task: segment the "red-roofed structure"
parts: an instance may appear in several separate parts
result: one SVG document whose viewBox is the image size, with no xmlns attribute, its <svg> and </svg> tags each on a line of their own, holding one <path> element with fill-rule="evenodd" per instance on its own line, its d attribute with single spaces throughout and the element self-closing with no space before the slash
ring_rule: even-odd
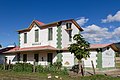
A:
<svg viewBox="0 0 120 80">
<path fill-rule="evenodd" d="M 46 25 L 44 23 L 37 20 L 34 20 L 35 22 L 42 26 L 42 25 Z"/>
<path fill-rule="evenodd" d="M 30 47 L 22 48 L 16 47 L 12 49 L 10 49 L 10 50 L 3 53 L 13 53 L 20 52 L 33 51 L 42 51 L 46 50 L 50 51 L 48 50 L 54 51 L 55 49 L 55 51 L 59 49 L 53 47 L 49 45 L 45 46 Z"/>
<path fill-rule="evenodd" d="M 90 47 L 90 49 L 101 48 L 102 48 L 112 45 L 110 44 L 91 44 Z"/>
</svg>

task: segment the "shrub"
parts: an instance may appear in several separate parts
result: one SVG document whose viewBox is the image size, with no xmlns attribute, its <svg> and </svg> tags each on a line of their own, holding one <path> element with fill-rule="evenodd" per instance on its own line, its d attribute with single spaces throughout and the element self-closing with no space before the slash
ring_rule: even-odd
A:
<svg viewBox="0 0 120 80">
<path fill-rule="evenodd" d="M 56 67 L 52 65 L 50 66 L 45 67 L 48 73 L 49 72 L 56 73 L 57 71 Z"/>
<path fill-rule="evenodd" d="M 13 65 L 13 71 L 20 72 L 24 71 L 23 70 L 23 64 L 21 63 L 17 63 Z"/>
<path fill-rule="evenodd" d="M 53 63 L 53 66 L 57 69 L 61 69 L 62 65 L 62 63 L 60 62 L 57 62 Z"/>
<path fill-rule="evenodd" d="M 33 70 L 33 65 L 29 63 L 23 63 L 23 70 L 26 72 L 32 72 Z"/>
<path fill-rule="evenodd" d="M 0 70 L 3 70 L 4 67 L 3 64 L 0 64 Z"/>
<path fill-rule="evenodd" d="M 13 71 L 20 72 L 32 72 L 33 68 L 33 66 L 31 64 L 27 63 L 15 63 L 17 64 L 13 65 Z"/>
<path fill-rule="evenodd" d="M 36 66 L 36 72 L 41 72 L 39 73 L 44 72 L 45 72 L 45 68 L 41 65 L 37 65 L 39 66 Z"/>
<path fill-rule="evenodd" d="M 68 74 L 68 70 L 65 66 L 62 71 L 61 69 L 61 74 L 67 75 Z"/>
<path fill-rule="evenodd" d="M 79 65 L 75 65 L 72 67 L 72 71 L 78 73 L 79 71 Z"/>
</svg>

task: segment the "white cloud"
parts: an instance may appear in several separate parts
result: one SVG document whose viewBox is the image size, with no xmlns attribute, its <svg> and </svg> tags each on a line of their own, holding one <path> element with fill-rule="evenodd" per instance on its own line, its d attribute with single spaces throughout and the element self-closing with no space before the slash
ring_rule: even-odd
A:
<svg viewBox="0 0 120 80">
<path fill-rule="evenodd" d="M 120 27 L 119 27 L 115 29 L 114 30 L 113 34 L 117 36 L 120 36 Z"/>
<path fill-rule="evenodd" d="M 82 26 L 90 19 L 84 17 L 80 17 L 82 18 L 79 18 L 76 20 L 79 25 Z"/>
<path fill-rule="evenodd" d="M 89 26 L 88 26 L 84 28 L 83 27 L 84 31 L 82 33 L 83 36 L 88 42 L 93 43 L 111 43 L 120 41 L 119 39 L 120 39 L 119 37 L 120 33 L 120 27 L 116 28 L 111 32 L 110 33 L 109 28 L 105 28 L 98 26 L 94 24 Z"/>
<path fill-rule="evenodd" d="M 120 22 L 120 11 L 119 11 L 114 15 L 113 16 L 110 14 L 108 15 L 106 19 L 102 19 L 102 23 L 111 22 L 117 21 Z"/>
</svg>

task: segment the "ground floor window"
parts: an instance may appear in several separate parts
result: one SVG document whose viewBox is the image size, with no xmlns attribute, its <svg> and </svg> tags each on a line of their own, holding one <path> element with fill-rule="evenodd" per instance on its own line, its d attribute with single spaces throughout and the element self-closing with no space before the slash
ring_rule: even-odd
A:
<svg viewBox="0 0 120 80">
<path fill-rule="evenodd" d="M 27 62 L 27 54 L 23 54 L 23 62 Z"/>
<path fill-rule="evenodd" d="M 54 53 L 48 53 L 47 56 L 47 63 L 48 61 L 51 65 L 52 64 L 53 54 Z"/>
<path fill-rule="evenodd" d="M 34 54 L 35 63 L 36 62 L 40 61 L 39 60 L 39 54 Z"/>
<path fill-rule="evenodd" d="M 17 53 L 17 60 L 19 63 L 20 59 L 20 53 Z"/>
</svg>

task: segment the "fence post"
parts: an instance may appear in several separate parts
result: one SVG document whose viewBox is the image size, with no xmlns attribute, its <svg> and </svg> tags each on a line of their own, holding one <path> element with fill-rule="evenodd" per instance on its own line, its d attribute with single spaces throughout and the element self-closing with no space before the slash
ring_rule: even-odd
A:
<svg viewBox="0 0 120 80">
<path fill-rule="evenodd" d="M 82 61 L 83 68 L 83 72 L 85 76 L 85 68 L 84 61 Z"/>
<path fill-rule="evenodd" d="M 35 58 L 33 61 L 33 72 L 35 72 Z"/>
<path fill-rule="evenodd" d="M 95 71 L 94 64 L 92 60 L 91 61 L 92 66 L 93 70 L 93 73 L 96 74 Z"/>
<path fill-rule="evenodd" d="M 11 60 L 9 60 L 9 65 L 8 69 L 12 68 L 11 67 Z"/>
<path fill-rule="evenodd" d="M 6 70 L 7 58 L 8 57 L 4 57 L 4 62 L 3 67 L 4 65 L 4 70 Z"/>
</svg>

